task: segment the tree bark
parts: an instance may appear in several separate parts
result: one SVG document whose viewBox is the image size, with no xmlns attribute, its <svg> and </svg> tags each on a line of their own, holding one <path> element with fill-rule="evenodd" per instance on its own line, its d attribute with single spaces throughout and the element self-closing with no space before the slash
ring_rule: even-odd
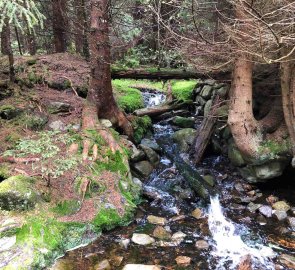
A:
<svg viewBox="0 0 295 270">
<path fill-rule="evenodd" d="M 1 39 L 2 46 L 2 50 L 3 54 L 8 56 L 9 62 L 9 69 L 10 81 L 14 82 L 15 80 L 14 60 L 13 52 L 12 50 L 11 43 L 11 39 L 10 34 L 11 36 L 9 21 L 9 19 L 5 19 L 5 23 L 3 27 L 1 36 L 2 40 Z"/>
<path fill-rule="evenodd" d="M 52 21 L 54 40 L 55 52 L 59 53 L 60 52 L 65 52 L 67 48 L 66 34 L 65 32 L 67 25 L 66 13 L 67 5 L 67 1 L 65 0 L 52 0 L 52 10 L 53 14 L 52 17 Z"/>
<path fill-rule="evenodd" d="M 281 65 L 281 82 L 282 100 L 284 116 L 286 125 L 289 133 L 292 146 L 292 151 L 293 155 L 292 166 L 295 167 L 295 158 L 294 160 L 295 154 L 295 116 L 294 112 L 295 112 L 294 108 L 295 104 L 295 78 L 294 80 L 295 72 L 295 66 L 292 62 L 286 61 L 288 62 L 282 62 Z"/>
<path fill-rule="evenodd" d="M 133 134 L 133 130 L 131 125 L 122 111 L 120 111 L 116 103 L 112 90 L 111 80 L 110 57 L 109 28 L 108 7 L 108 0 L 91 0 L 90 4 L 91 16 L 91 26 L 89 40 L 91 56 L 90 61 L 91 72 L 89 89 L 86 102 L 84 109 L 87 114 L 85 118 L 84 128 L 88 126 L 87 121 L 90 122 L 90 127 L 93 127 L 93 122 L 97 122 L 97 119 L 91 119 L 90 115 L 94 113 L 96 118 L 107 118 L 114 124 L 118 126 L 131 138 Z M 88 121 L 85 120 L 88 116 Z"/>
<path fill-rule="evenodd" d="M 258 157 L 258 148 L 262 140 L 262 134 L 260 127 L 253 114 L 252 91 L 252 77 L 253 63 L 247 57 L 245 54 L 236 59 L 233 73 L 233 77 L 230 92 L 230 104 L 228 122 L 235 142 L 242 154 L 248 157 Z"/>
</svg>

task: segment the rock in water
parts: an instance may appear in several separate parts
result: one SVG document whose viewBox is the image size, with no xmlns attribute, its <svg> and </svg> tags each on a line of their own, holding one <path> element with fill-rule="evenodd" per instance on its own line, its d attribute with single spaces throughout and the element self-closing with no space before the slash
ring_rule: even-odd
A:
<svg viewBox="0 0 295 270">
<path fill-rule="evenodd" d="M 200 241 L 197 241 L 195 245 L 197 247 L 195 248 L 206 250 L 209 248 L 209 245 L 207 241 L 203 240 L 198 240 Z"/>
<path fill-rule="evenodd" d="M 264 205 L 259 208 L 259 212 L 266 217 L 270 218 L 272 215 L 272 208 L 270 206 Z"/>
<path fill-rule="evenodd" d="M 141 176 L 139 177 L 147 177 L 152 173 L 153 169 L 153 167 L 150 162 L 146 161 L 141 161 L 139 162 L 134 164 L 132 167 L 136 173 L 137 173 Z"/>
<path fill-rule="evenodd" d="M 154 229 L 153 234 L 153 236 L 156 238 L 163 240 L 167 240 L 171 239 L 171 234 L 164 228 L 160 226 L 158 226 Z"/>
<path fill-rule="evenodd" d="M 295 257 L 285 254 L 283 254 L 279 256 L 279 260 L 281 264 L 282 264 L 288 268 L 291 269 L 295 269 Z"/>
<path fill-rule="evenodd" d="M 159 225 L 164 225 L 168 222 L 166 218 L 154 216 L 153 215 L 149 215 L 147 218 L 148 222 L 152 224 Z"/>
<path fill-rule="evenodd" d="M 135 243 L 141 245 L 149 245 L 155 242 L 154 238 L 150 237 L 149 235 L 143 234 L 134 233 L 131 240 Z"/>
<path fill-rule="evenodd" d="M 238 270 L 252 270 L 252 266 L 251 257 L 250 255 L 245 255 L 247 256 L 242 257 L 241 261 L 237 269 Z"/>
<path fill-rule="evenodd" d="M 190 265 L 191 263 L 191 258 L 186 256 L 178 256 L 175 260 L 177 264 L 178 265 L 184 267 L 186 267 Z"/>
<path fill-rule="evenodd" d="M 202 210 L 198 208 L 197 208 L 192 212 L 192 216 L 197 219 L 200 219 L 202 216 Z"/>
<path fill-rule="evenodd" d="M 287 218 L 287 214 L 286 211 L 282 211 L 276 210 L 274 212 L 274 216 L 280 221 L 285 219 Z"/>
<path fill-rule="evenodd" d="M 273 209 L 281 211 L 286 211 L 286 212 L 290 210 L 290 206 L 284 201 L 279 201 L 277 202 L 272 205 Z"/>
<path fill-rule="evenodd" d="M 161 153 L 161 147 L 155 142 L 149 139 L 143 139 L 140 144 L 150 148 L 159 153 L 160 151 Z"/>
<path fill-rule="evenodd" d="M 179 116 L 175 116 L 177 117 L 174 117 L 172 121 L 174 125 L 178 126 L 182 128 L 193 128 L 195 123 L 195 119 L 193 118 L 188 118 Z"/>
<path fill-rule="evenodd" d="M 157 266 L 153 265 L 149 265 L 135 264 L 128 264 L 121 270 L 162 270 Z"/>
</svg>

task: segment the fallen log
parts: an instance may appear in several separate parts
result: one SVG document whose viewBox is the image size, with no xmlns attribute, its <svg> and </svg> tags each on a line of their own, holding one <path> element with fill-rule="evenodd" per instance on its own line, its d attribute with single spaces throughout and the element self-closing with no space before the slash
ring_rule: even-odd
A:
<svg viewBox="0 0 295 270">
<path fill-rule="evenodd" d="M 193 157 L 194 155 L 194 163 L 197 164 L 200 162 L 202 158 L 213 133 L 215 124 L 217 119 L 216 114 L 217 109 L 219 108 L 222 103 L 222 99 L 218 96 L 215 96 L 212 103 L 209 113 L 203 120 L 199 128 L 199 132 L 198 132 L 194 142 Z"/>
<path fill-rule="evenodd" d="M 145 115 L 153 117 L 153 116 L 157 116 L 167 112 L 180 109 L 189 105 L 192 105 L 193 103 L 192 101 L 188 101 L 186 102 L 170 104 L 166 104 L 158 106 L 154 106 L 154 107 L 140 109 L 135 111 L 134 114 L 138 116 L 145 116 Z"/>
<path fill-rule="evenodd" d="M 223 71 L 211 73 L 207 74 L 193 71 L 177 70 L 158 70 L 152 71 L 141 69 L 132 69 L 128 70 L 112 70 L 112 79 L 139 79 L 160 80 L 183 79 L 212 79 L 221 81 L 230 80 L 231 73 L 227 71 L 221 72 Z"/>
</svg>

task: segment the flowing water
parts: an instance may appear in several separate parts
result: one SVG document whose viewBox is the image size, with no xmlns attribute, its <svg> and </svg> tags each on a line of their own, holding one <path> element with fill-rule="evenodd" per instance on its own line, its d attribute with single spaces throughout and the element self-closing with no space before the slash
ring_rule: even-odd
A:
<svg viewBox="0 0 295 270">
<path fill-rule="evenodd" d="M 119 257 L 120 262 L 114 269 L 121 269 L 128 263 L 160 265 L 165 269 L 211 269 L 221 270 L 236 269 L 244 256 L 251 256 L 253 270 L 268 270 L 275 269 L 273 259 L 276 255 L 272 249 L 268 247 L 265 233 L 244 216 L 245 209 L 235 208 L 231 202 L 231 195 L 237 176 L 231 173 L 232 169 L 228 169 L 228 164 L 222 157 L 214 156 L 207 158 L 198 169 L 201 173 L 208 171 L 217 178 L 217 187 L 221 195 L 211 198 L 211 202 L 208 206 L 194 194 L 185 180 L 175 166 L 171 156 L 180 156 L 185 163 L 190 165 L 189 156 L 180 153 L 171 138 L 174 131 L 173 127 L 166 120 L 154 124 L 154 134 L 151 139 L 157 142 L 169 155 L 163 155 L 159 165 L 144 183 L 144 193 L 149 199 L 140 206 L 136 214 L 134 222 L 127 227 L 119 228 L 106 232 L 92 244 L 67 253 L 65 257 L 57 263 L 54 269 L 94 269 L 93 265 L 102 260 L 106 259 L 115 264 Z M 157 240 L 154 245 L 140 246 L 129 241 L 134 233 L 143 233 L 152 235 L 155 226 L 147 222 L 147 215 L 164 216 L 168 221 L 164 229 L 172 235 L 183 235 L 177 243 L 170 240 L 165 241 Z M 144 93 L 146 107 L 159 104 L 165 100 L 163 94 Z M 189 256 L 192 260 L 191 264 L 182 268 L 176 265 L 175 260 L 176 256 Z M 195 208 L 203 209 L 202 218 L 196 219 L 190 215 Z M 209 247 L 202 249 L 197 248 L 195 243 L 201 240 L 206 242 Z M 221 202 L 226 204 L 227 208 L 221 207 Z M 234 218 L 235 222 L 231 221 L 229 217 Z"/>
</svg>

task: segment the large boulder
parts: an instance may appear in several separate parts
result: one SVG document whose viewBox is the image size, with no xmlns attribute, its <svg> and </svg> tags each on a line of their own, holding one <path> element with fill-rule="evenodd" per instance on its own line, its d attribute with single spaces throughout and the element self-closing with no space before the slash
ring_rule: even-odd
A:
<svg viewBox="0 0 295 270">
<path fill-rule="evenodd" d="M 213 89 L 213 87 L 209 85 L 205 85 L 202 90 L 200 95 L 202 95 L 200 96 L 206 100 L 210 99 L 212 95 Z"/>
<path fill-rule="evenodd" d="M 158 165 L 159 165 L 160 161 L 160 156 L 152 149 L 151 148 L 144 145 L 142 145 L 138 146 L 143 150 L 147 158 L 151 164 L 155 167 Z"/>
<path fill-rule="evenodd" d="M 60 113 L 64 113 L 69 112 L 72 108 L 70 104 L 69 103 L 61 102 L 51 102 L 49 103 L 47 108 L 49 113 L 55 114 Z"/>
<path fill-rule="evenodd" d="M 177 116 L 173 118 L 172 122 L 173 124 L 182 128 L 193 128 L 195 124 L 195 119 L 191 117 L 185 117 Z"/>
<path fill-rule="evenodd" d="M 14 176 L 5 180 L 0 183 L 0 209 L 9 211 L 16 210 L 27 210 L 33 208 L 37 202 L 41 199 L 40 195 L 33 187 L 35 182 L 34 178 L 27 177 L 21 176 Z"/>
<path fill-rule="evenodd" d="M 147 146 L 148 147 L 152 149 L 157 152 L 161 152 L 161 147 L 154 141 L 146 138 L 141 140 L 141 145 Z"/>
<path fill-rule="evenodd" d="M 196 130 L 192 128 L 185 128 L 187 129 L 182 129 L 178 131 L 176 131 L 173 135 L 173 139 L 179 146 L 181 151 L 188 151 L 189 147 L 193 144 L 194 139 L 196 136 Z"/>
</svg>

